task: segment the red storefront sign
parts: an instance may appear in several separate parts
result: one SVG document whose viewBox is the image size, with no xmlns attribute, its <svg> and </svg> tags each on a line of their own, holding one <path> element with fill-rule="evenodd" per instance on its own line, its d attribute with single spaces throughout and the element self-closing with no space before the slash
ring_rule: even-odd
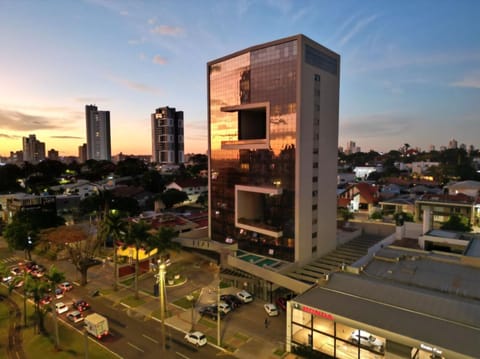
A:
<svg viewBox="0 0 480 359">
<path fill-rule="evenodd" d="M 322 311 L 317 309 L 311 308 L 306 306 L 302 306 L 302 311 L 312 314 L 316 316 L 322 317 L 326 319 L 331 320 L 333 321 L 334 319 L 333 315 Z"/>
</svg>

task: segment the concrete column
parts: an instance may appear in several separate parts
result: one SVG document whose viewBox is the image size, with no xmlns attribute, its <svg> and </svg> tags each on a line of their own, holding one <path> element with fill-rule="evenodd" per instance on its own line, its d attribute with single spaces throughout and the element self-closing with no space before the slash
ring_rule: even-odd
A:
<svg viewBox="0 0 480 359">
<path fill-rule="evenodd" d="M 423 234 L 427 233 L 428 232 L 432 229 L 432 212 L 430 208 L 424 208 L 423 213 Z"/>
</svg>

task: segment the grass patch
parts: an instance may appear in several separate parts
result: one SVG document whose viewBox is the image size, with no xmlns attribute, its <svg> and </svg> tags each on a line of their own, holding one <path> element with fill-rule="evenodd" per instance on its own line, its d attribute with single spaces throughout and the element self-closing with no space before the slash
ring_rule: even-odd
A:
<svg viewBox="0 0 480 359">
<path fill-rule="evenodd" d="M 173 302 L 173 304 L 174 304 L 185 309 L 190 309 L 192 306 L 192 302 L 186 298 L 188 297 L 186 296 L 183 297 Z M 194 297 L 194 301 L 195 303 L 198 299 L 200 294 L 200 291 L 198 290 L 190 293 L 190 295 Z"/>
<path fill-rule="evenodd" d="M 234 336 L 237 339 L 244 341 L 248 341 L 248 340 L 250 337 L 246 335 L 239 333 L 235 333 Z"/>
<path fill-rule="evenodd" d="M 121 280 L 121 284 L 122 284 L 128 287 L 131 287 L 134 282 L 134 277 L 133 277 L 126 279 L 122 281 Z"/>
<path fill-rule="evenodd" d="M 206 326 L 210 328 L 216 328 L 217 326 L 216 321 L 210 320 L 206 318 L 202 317 L 199 321 L 201 324 Z"/>
<path fill-rule="evenodd" d="M 157 310 L 153 311 L 151 314 L 152 317 L 156 317 L 155 318 L 161 320 L 160 309 Z M 166 309 L 165 318 L 168 318 L 172 316 L 172 312 Z"/>
<path fill-rule="evenodd" d="M 230 283 L 225 282 L 221 281 L 220 284 L 220 288 L 222 289 L 229 288 L 231 286 Z"/>
<path fill-rule="evenodd" d="M 125 304 L 131 307 L 136 307 L 145 303 L 145 300 L 141 299 L 142 298 L 137 299 L 133 296 L 129 296 L 124 298 L 121 300 L 121 303 Z"/>
<path fill-rule="evenodd" d="M 231 345 L 227 343 L 228 344 L 224 344 L 223 347 L 223 348 L 232 353 L 236 351 L 237 348 L 232 345 Z"/>
<path fill-rule="evenodd" d="M 282 348 L 277 348 L 274 352 L 273 354 L 277 356 L 281 357 L 287 352 Z"/>
</svg>

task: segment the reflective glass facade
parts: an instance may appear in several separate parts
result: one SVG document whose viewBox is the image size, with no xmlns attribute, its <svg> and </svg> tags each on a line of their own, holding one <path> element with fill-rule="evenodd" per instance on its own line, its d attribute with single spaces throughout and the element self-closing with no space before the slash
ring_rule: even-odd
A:
<svg viewBox="0 0 480 359">
<path fill-rule="evenodd" d="M 296 127 L 297 41 L 293 40 L 242 54 L 209 65 L 209 88 L 211 179 L 211 239 L 224 242 L 227 237 L 235 238 L 242 249 L 283 259 L 293 260 L 294 224 L 295 169 Z M 261 211 L 253 218 L 237 218 L 238 221 L 279 234 L 272 236 L 266 234 L 235 227 L 235 185 L 241 185 L 268 188 L 281 188 L 281 194 L 255 194 L 253 201 L 260 205 Z M 264 111 L 257 111 L 257 115 L 252 115 L 256 125 L 267 128 L 255 131 L 256 135 L 248 136 L 243 134 L 239 111 L 227 112 L 223 108 L 231 106 L 266 103 L 268 108 Z M 243 139 L 252 140 L 262 140 L 256 137 L 268 137 L 266 148 L 245 148 L 241 146 Z M 225 143 L 238 144 L 241 148 L 225 148 Z M 262 116 L 267 116 L 264 126 Z"/>
<path fill-rule="evenodd" d="M 292 262 L 306 262 L 313 257 L 332 250 L 336 244 L 335 210 L 336 202 L 336 164 L 338 140 L 338 122 L 339 56 L 302 35 L 298 35 L 247 49 L 208 63 L 208 91 L 210 182 L 210 216 L 209 229 L 211 239 L 220 242 L 235 240 L 241 250 Z"/>
</svg>

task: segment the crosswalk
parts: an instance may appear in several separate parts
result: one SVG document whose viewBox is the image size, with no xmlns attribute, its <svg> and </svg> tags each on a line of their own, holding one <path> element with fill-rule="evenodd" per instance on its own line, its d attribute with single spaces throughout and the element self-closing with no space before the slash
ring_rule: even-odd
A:
<svg viewBox="0 0 480 359">
<path fill-rule="evenodd" d="M 10 256 L 8 257 L 7 257 L 0 259 L 0 262 L 3 263 L 7 266 L 13 265 L 17 264 L 22 261 L 22 258 L 15 256 Z"/>
</svg>

